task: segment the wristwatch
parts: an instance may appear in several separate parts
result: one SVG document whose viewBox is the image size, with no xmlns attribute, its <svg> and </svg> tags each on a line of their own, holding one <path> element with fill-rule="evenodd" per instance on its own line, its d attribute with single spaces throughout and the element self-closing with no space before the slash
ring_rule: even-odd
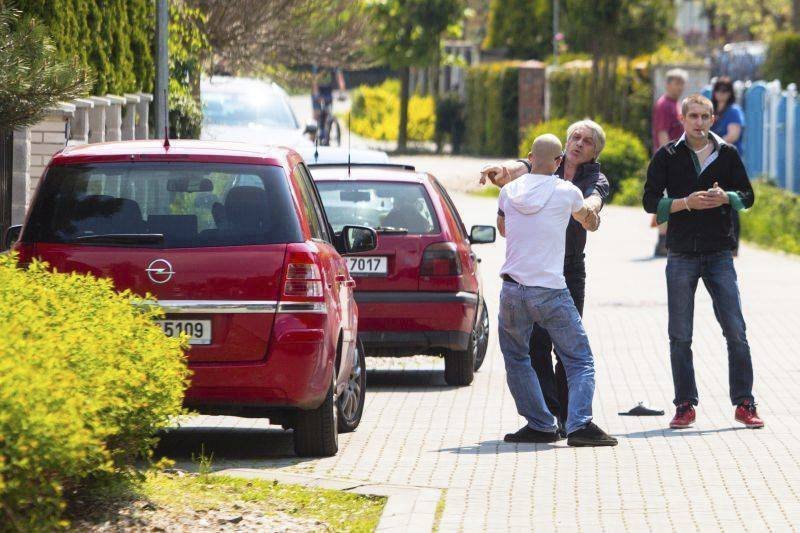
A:
<svg viewBox="0 0 800 533">
<path fill-rule="evenodd" d="M 532 169 L 532 167 L 529 161 L 524 159 L 518 159 L 517 161 L 522 163 L 526 166 L 528 174 L 529 173 L 531 173 Z"/>
</svg>

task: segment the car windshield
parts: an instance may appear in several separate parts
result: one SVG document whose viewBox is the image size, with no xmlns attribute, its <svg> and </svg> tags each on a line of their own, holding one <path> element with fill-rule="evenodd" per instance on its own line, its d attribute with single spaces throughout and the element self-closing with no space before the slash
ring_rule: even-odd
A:
<svg viewBox="0 0 800 533">
<path fill-rule="evenodd" d="M 233 87 L 225 86 L 216 87 L 210 84 L 202 86 L 203 122 L 207 125 L 236 126 L 252 126 L 275 127 L 291 129 L 297 129 L 299 125 L 287 101 L 281 93 L 264 84 L 254 84 L 250 85 Z"/>
<path fill-rule="evenodd" d="M 249 245 L 298 242 L 302 239 L 283 168 L 271 166 L 182 163 L 114 163 L 50 167 L 22 239 L 26 242 L 69 243 L 88 245 L 171 248 Z"/>
<path fill-rule="evenodd" d="M 410 234 L 432 234 L 439 233 L 439 225 L 426 190 L 422 185 L 411 183 L 356 181 L 318 181 L 317 185 L 329 220 L 335 231 L 339 233 L 344 225 L 362 225 L 381 230 L 388 228 L 405 230 Z"/>
</svg>

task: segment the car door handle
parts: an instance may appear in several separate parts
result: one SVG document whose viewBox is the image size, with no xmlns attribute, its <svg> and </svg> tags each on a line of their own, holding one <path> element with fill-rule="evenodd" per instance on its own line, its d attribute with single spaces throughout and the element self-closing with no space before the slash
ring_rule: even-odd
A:
<svg viewBox="0 0 800 533">
<path fill-rule="evenodd" d="M 344 282 L 347 287 L 354 287 L 356 286 L 356 282 L 354 279 L 350 279 Z"/>
</svg>

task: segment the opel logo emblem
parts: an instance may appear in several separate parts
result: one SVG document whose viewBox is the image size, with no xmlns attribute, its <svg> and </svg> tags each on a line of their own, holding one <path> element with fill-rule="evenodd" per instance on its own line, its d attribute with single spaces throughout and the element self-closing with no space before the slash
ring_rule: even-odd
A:
<svg viewBox="0 0 800 533">
<path fill-rule="evenodd" d="M 151 281 L 157 284 L 163 284 L 171 280 L 175 273 L 171 264 L 166 259 L 156 259 L 149 264 L 146 270 L 148 276 Z"/>
</svg>

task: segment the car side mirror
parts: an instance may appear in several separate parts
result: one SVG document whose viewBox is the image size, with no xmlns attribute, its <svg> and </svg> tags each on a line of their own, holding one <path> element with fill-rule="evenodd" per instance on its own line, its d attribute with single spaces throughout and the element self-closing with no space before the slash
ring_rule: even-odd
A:
<svg viewBox="0 0 800 533">
<path fill-rule="evenodd" d="M 14 225 L 9 227 L 6 231 L 2 241 L 2 252 L 10 249 L 13 244 L 18 241 L 21 233 L 22 227 L 21 225 Z"/>
<path fill-rule="evenodd" d="M 318 127 L 316 123 L 314 122 L 308 122 L 305 126 L 304 132 L 303 133 L 307 135 L 314 136 L 316 136 Z"/>
<path fill-rule="evenodd" d="M 486 244 L 495 242 L 496 238 L 496 229 L 494 226 L 482 225 L 476 225 L 471 228 L 469 239 L 471 244 Z"/>
<path fill-rule="evenodd" d="M 374 250 L 377 246 L 377 234 L 374 229 L 362 226 L 347 225 L 343 227 L 341 235 L 341 248 L 340 252 L 344 254 L 354 254 Z"/>
</svg>

